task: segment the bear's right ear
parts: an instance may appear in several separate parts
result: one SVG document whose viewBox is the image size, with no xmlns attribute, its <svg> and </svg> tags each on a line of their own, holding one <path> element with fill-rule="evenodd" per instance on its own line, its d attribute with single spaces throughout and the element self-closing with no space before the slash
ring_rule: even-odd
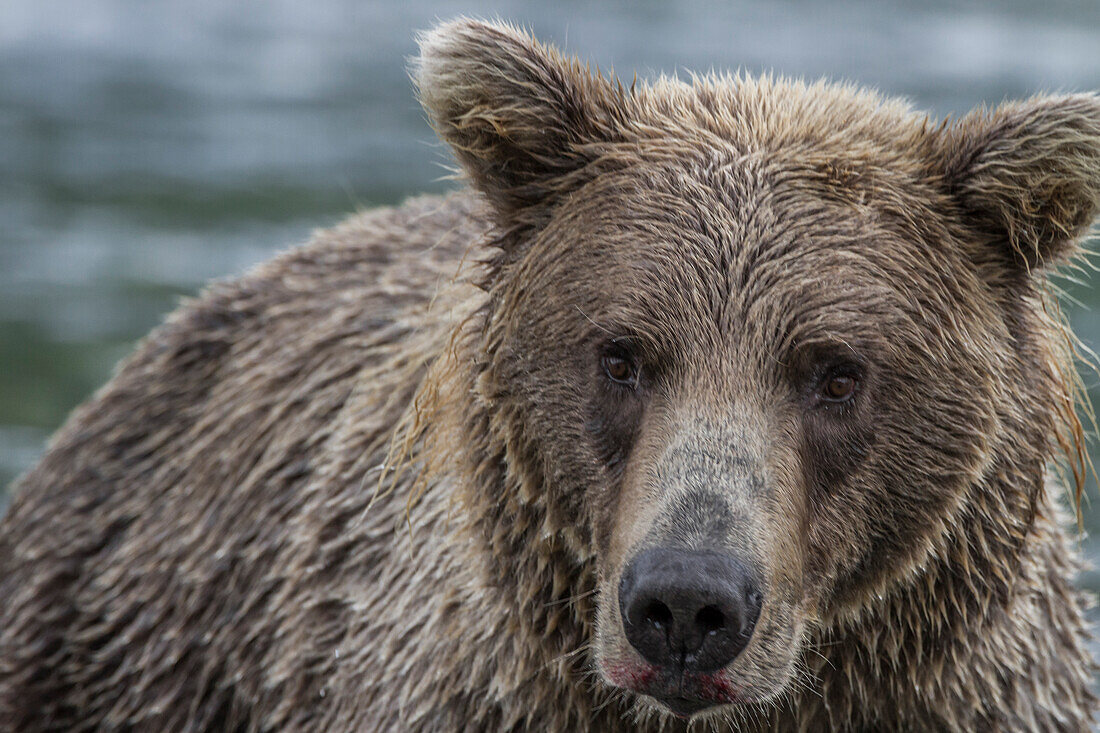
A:
<svg viewBox="0 0 1100 733">
<path fill-rule="evenodd" d="M 1006 104 L 991 112 L 980 110 L 967 115 L 960 122 L 937 131 L 941 174 L 966 221 L 1003 247 L 1003 253 L 1017 264 L 1030 270 L 1050 267 L 1071 258 L 1100 208 L 1100 97 L 1088 94 L 1042 97 Z"/>
<path fill-rule="evenodd" d="M 420 55 L 411 68 L 421 101 L 437 133 L 448 143 L 475 186 L 503 213 L 547 201 L 577 184 L 575 175 L 593 158 L 593 144 L 615 140 L 622 117 L 622 93 L 619 87 L 585 69 L 574 59 L 566 59 L 553 48 L 508 25 L 460 19 L 439 26 L 419 36 Z"/>
</svg>

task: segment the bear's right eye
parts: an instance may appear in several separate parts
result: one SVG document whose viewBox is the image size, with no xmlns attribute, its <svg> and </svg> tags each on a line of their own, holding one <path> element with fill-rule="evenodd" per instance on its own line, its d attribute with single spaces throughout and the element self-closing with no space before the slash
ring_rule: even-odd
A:
<svg viewBox="0 0 1100 733">
<path fill-rule="evenodd" d="M 601 359 L 601 364 L 606 375 L 612 382 L 633 388 L 637 386 L 638 378 L 638 368 L 631 356 L 623 350 L 616 349 L 603 355 Z"/>
</svg>

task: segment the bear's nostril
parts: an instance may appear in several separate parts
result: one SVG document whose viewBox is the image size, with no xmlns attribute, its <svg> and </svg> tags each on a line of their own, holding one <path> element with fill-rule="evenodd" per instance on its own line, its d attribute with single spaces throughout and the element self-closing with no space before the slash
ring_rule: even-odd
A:
<svg viewBox="0 0 1100 733">
<path fill-rule="evenodd" d="M 673 615 L 670 609 L 663 602 L 655 600 L 646 607 L 643 618 L 656 629 L 667 629 L 671 624 L 673 620 Z"/>
<path fill-rule="evenodd" d="M 713 634 L 725 627 L 726 623 L 725 615 L 716 607 L 708 605 L 698 611 L 695 620 L 697 627 L 705 634 Z"/>
</svg>

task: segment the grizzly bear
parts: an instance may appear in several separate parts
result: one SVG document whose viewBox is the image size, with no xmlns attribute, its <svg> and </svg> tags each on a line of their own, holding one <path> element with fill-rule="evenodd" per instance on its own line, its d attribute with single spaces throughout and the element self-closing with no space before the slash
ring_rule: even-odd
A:
<svg viewBox="0 0 1100 733">
<path fill-rule="evenodd" d="M 1045 281 L 1074 255 L 1100 204 L 1100 97 L 1042 96 L 936 125 L 904 104 L 848 85 L 714 75 L 623 86 L 507 25 L 458 20 L 424 34 L 413 74 L 428 117 L 467 175 L 471 189 L 359 215 L 235 281 L 218 284 L 168 318 L 56 435 L 40 463 L 21 480 L 0 532 L 0 725 L 6 731 L 150 731 L 1087 730 L 1096 709 L 1075 546 L 1063 523 L 1061 473 L 1079 489 L 1084 462 L 1072 341 Z"/>
</svg>

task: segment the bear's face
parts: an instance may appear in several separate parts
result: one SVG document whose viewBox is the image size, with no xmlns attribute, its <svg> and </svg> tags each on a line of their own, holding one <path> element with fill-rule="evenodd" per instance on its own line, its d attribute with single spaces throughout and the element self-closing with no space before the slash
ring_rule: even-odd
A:
<svg viewBox="0 0 1100 733">
<path fill-rule="evenodd" d="M 953 128 L 933 128 L 906 108 L 851 89 L 768 81 L 702 80 L 691 86 L 668 81 L 626 93 L 511 29 L 461 21 L 424 38 L 418 82 L 432 120 L 499 216 L 479 386 L 506 444 L 509 468 L 544 506 L 549 525 L 565 532 L 579 561 L 594 561 L 599 578 L 592 658 L 602 680 L 680 717 L 732 705 L 773 700 L 793 686 L 808 635 L 818 625 L 857 615 L 862 607 L 913 577 L 997 470 L 1041 473 L 1055 429 L 1056 366 L 1045 350 L 1032 272 L 1067 254 L 1096 207 L 1100 159 L 1100 106 L 1091 96 L 1039 101 L 972 118 Z"/>
<path fill-rule="evenodd" d="M 493 381 L 523 416 L 523 433 L 537 443 L 565 522 L 584 522 L 599 569 L 596 665 L 609 682 L 659 699 L 680 713 L 708 702 L 765 701 L 783 690 L 794 673 L 804 633 L 824 615 L 850 610 L 921 563 L 969 487 L 988 468 L 999 431 L 992 405 L 1008 356 L 1005 325 L 982 315 L 994 309 L 991 294 L 953 249 L 884 208 L 831 200 L 829 179 L 787 160 L 676 141 L 676 161 L 654 165 L 643 158 L 624 170 L 595 178 L 564 200 L 495 287 L 511 326 L 495 349 Z M 706 568 L 704 577 L 687 577 L 696 566 Z"/>
</svg>

